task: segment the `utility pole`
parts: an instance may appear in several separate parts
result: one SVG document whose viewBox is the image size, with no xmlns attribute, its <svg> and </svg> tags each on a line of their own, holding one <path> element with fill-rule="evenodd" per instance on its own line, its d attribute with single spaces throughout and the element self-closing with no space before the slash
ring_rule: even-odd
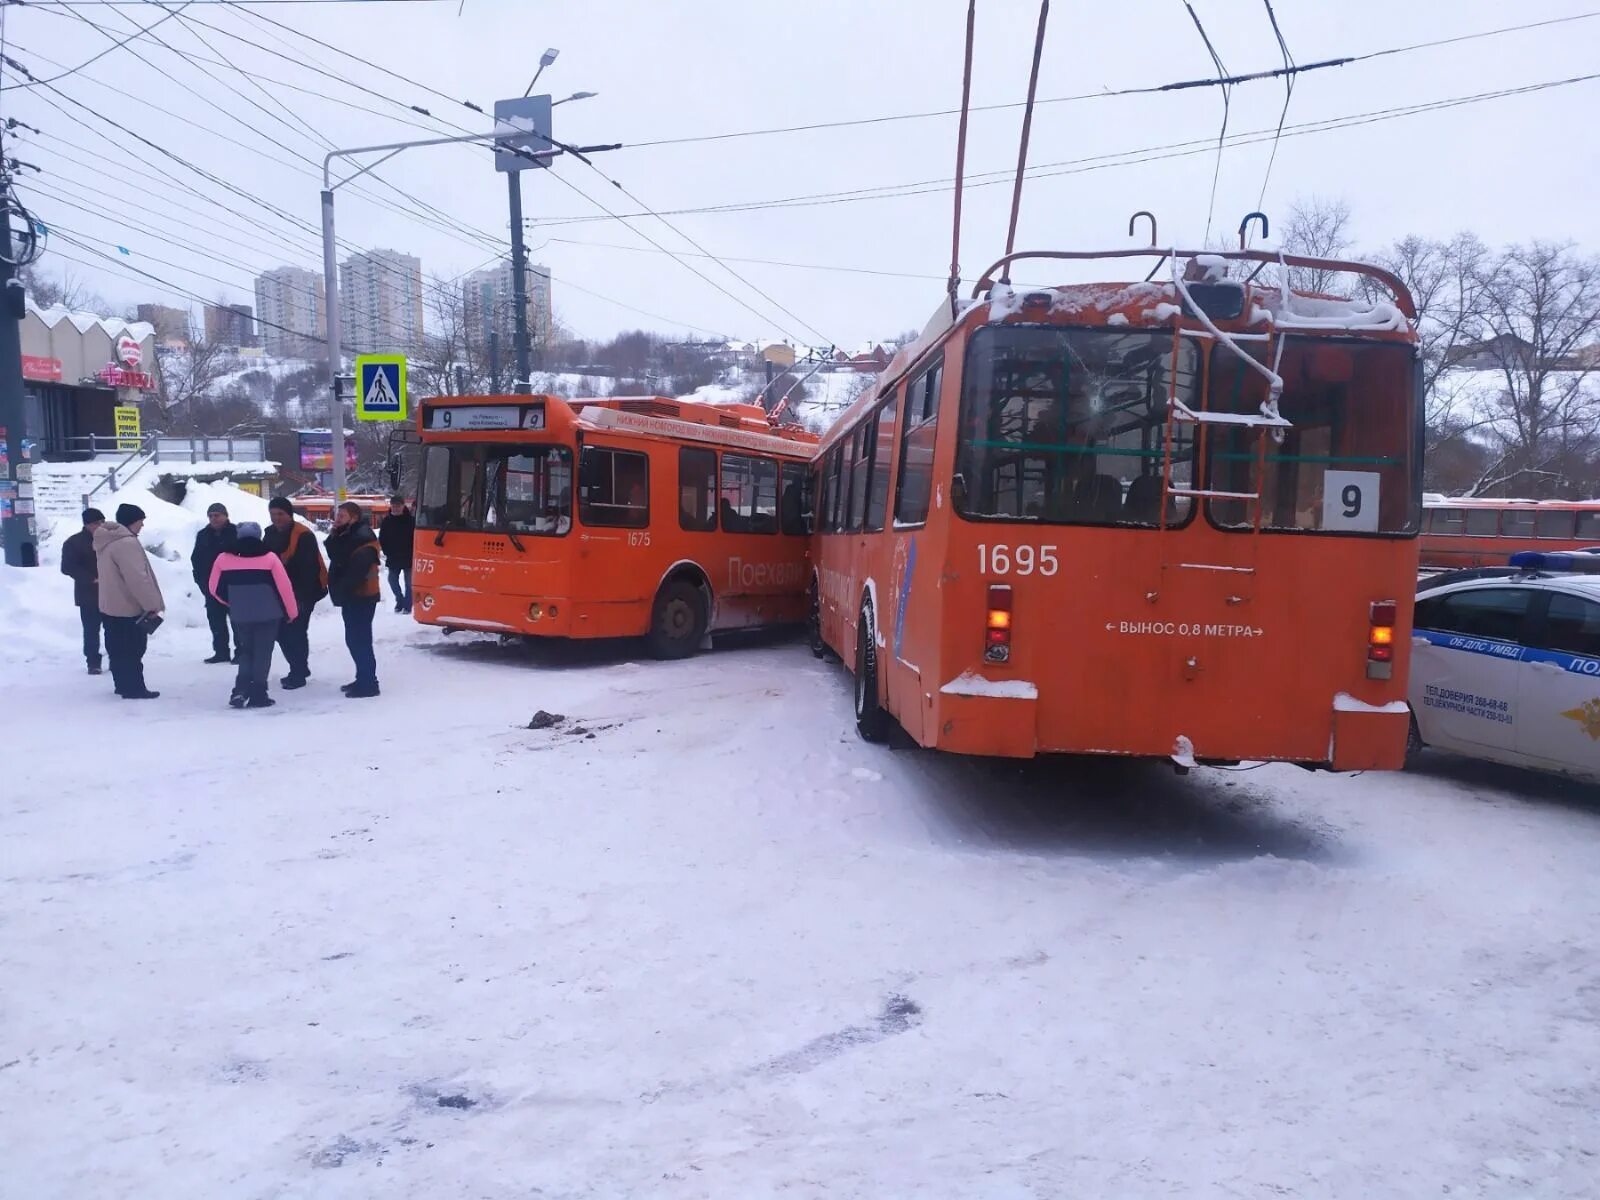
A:
<svg viewBox="0 0 1600 1200">
<path fill-rule="evenodd" d="M 31 509 L 31 499 L 22 499 L 25 486 L 31 493 L 31 463 L 24 460 L 25 406 L 20 331 L 25 314 L 24 289 L 19 270 L 38 246 L 32 227 L 22 232 L 28 251 L 19 255 L 11 232 L 11 173 L 0 147 L 0 536 L 3 540 L 4 562 L 10 566 L 36 566 L 38 561 L 34 517 L 18 511 L 20 501 Z"/>
<path fill-rule="evenodd" d="M 516 376 L 513 391 L 518 394 L 531 394 L 531 350 L 527 318 L 526 249 L 523 231 L 520 179 L 522 172 L 514 170 L 508 173 L 508 185 L 511 227 L 511 257 L 513 277 L 513 327 Z"/>
<path fill-rule="evenodd" d="M 324 254 L 327 356 L 330 379 L 332 418 L 330 425 L 333 479 L 335 502 L 343 502 L 346 498 L 346 454 L 345 450 L 343 406 L 339 383 L 342 368 L 340 316 L 338 293 L 337 252 L 334 229 L 334 195 L 332 187 L 325 187 L 321 194 L 322 224 Z M 327 175 L 327 160 L 325 160 L 325 180 Z"/>
</svg>

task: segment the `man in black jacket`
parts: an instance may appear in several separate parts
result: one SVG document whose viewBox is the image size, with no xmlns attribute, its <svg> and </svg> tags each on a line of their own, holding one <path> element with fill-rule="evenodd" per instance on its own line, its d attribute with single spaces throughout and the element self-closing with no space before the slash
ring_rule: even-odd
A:
<svg viewBox="0 0 1600 1200">
<path fill-rule="evenodd" d="M 215 664 L 230 662 L 228 609 L 210 594 L 209 582 L 213 564 L 219 555 L 233 550 L 237 542 L 236 527 L 230 522 L 227 508 L 220 503 L 212 503 L 207 510 L 207 525 L 197 533 L 191 560 L 193 576 L 204 600 L 213 643 L 213 655 L 204 662 Z"/>
<path fill-rule="evenodd" d="M 391 499 L 389 511 L 378 529 L 379 542 L 387 567 L 387 577 L 397 613 L 409 613 L 412 608 L 412 593 L 411 582 L 414 544 L 415 520 L 403 497 L 397 495 Z"/>
<path fill-rule="evenodd" d="M 266 548 L 281 557 L 300 611 L 295 620 L 283 622 L 277 642 L 289 666 L 289 673 L 279 681 L 287 691 L 304 687 L 310 675 L 309 663 L 308 626 L 314 606 L 329 593 L 327 571 L 313 531 L 296 521 L 294 504 L 287 497 L 276 497 L 269 504 L 270 526 L 262 536 Z"/>
<path fill-rule="evenodd" d="M 80 612 L 83 636 L 83 649 L 88 675 L 102 674 L 100 641 L 102 620 L 98 605 L 98 566 L 93 544 L 93 534 L 104 523 L 104 514 L 96 508 L 87 508 L 82 515 L 83 529 L 70 536 L 62 544 L 60 572 L 74 580 L 74 601 Z"/>
<path fill-rule="evenodd" d="M 330 600 L 342 612 L 346 643 L 355 667 L 356 679 L 342 689 L 348 698 L 372 698 L 380 694 L 373 643 L 372 629 L 375 611 L 381 597 L 379 578 L 379 544 L 358 504 L 346 500 L 334 510 L 334 527 L 325 542 L 328 551 Z"/>
</svg>

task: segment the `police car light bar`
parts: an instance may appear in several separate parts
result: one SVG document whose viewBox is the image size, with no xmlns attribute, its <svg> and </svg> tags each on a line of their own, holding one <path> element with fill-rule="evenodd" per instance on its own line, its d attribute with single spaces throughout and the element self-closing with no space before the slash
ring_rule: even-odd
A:
<svg viewBox="0 0 1600 1200">
<path fill-rule="evenodd" d="M 1531 570 L 1561 573 L 1600 574 L 1600 554 L 1584 552 L 1575 553 L 1561 552 L 1521 551 L 1511 555 L 1509 562 L 1512 567 L 1522 570 Z"/>
</svg>

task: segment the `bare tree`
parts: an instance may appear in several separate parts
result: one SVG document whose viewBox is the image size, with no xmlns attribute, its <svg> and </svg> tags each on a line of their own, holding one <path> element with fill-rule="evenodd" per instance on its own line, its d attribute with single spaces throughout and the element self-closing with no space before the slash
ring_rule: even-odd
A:
<svg viewBox="0 0 1600 1200">
<path fill-rule="evenodd" d="M 1478 346 L 1491 364 L 1501 390 L 1485 407 L 1484 422 L 1499 444 L 1500 454 L 1475 484 L 1472 494 L 1483 495 L 1509 488 L 1549 496 L 1568 494 L 1593 482 L 1575 478 L 1575 473 L 1587 474 L 1600 438 L 1600 400 L 1590 378 L 1598 365 L 1590 349 L 1600 335 L 1600 259 L 1580 256 L 1570 244 L 1535 242 L 1508 248 L 1482 271 L 1486 330 L 1493 335 Z"/>
<path fill-rule="evenodd" d="M 156 407 L 163 427 L 176 433 L 186 427 L 193 432 L 213 432 L 193 427 L 203 414 L 199 401 L 215 400 L 216 385 L 229 373 L 230 351 L 218 343 L 196 338 L 183 350 L 157 346 L 158 380 Z"/>
<path fill-rule="evenodd" d="M 1279 242 L 1285 252 L 1313 257 L 1338 259 L 1347 256 L 1353 244 L 1350 228 L 1352 215 L 1349 205 L 1342 199 L 1329 199 L 1314 196 L 1293 202 Z M 1291 287 L 1296 290 L 1324 295 L 1346 296 L 1351 288 L 1349 278 L 1340 272 L 1318 269 L 1292 268 L 1289 273 Z"/>
<path fill-rule="evenodd" d="M 23 267 L 20 273 L 27 294 L 41 309 L 58 305 L 73 310 L 91 311 L 102 315 L 109 313 L 110 306 L 104 298 L 92 289 L 84 278 L 67 265 L 63 264 L 59 275 L 53 276 L 47 274 L 37 264 Z"/>
</svg>

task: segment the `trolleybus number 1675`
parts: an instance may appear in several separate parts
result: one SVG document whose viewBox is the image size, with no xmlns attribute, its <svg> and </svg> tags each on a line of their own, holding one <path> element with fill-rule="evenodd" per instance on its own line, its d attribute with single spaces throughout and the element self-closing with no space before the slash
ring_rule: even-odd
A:
<svg viewBox="0 0 1600 1200">
<path fill-rule="evenodd" d="M 1037 573 L 1044 576 L 1054 576 L 1059 569 L 1055 545 L 1035 547 L 1027 545 L 1016 546 L 979 544 L 977 548 L 980 561 L 980 575 L 1002 575 L 1013 574 L 1025 576 Z"/>
</svg>

